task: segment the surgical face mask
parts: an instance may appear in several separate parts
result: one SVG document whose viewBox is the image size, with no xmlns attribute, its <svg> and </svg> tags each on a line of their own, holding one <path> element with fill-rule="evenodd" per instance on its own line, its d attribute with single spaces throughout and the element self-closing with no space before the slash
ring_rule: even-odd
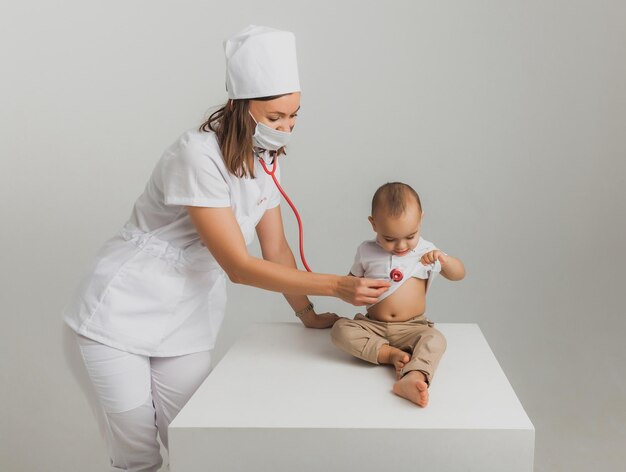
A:
<svg viewBox="0 0 626 472">
<path fill-rule="evenodd" d="M 256 123 L 255 131 L 252 138 L 254 146 L 258 147 L 265 150 L 276 151 L 282 147 L 287 145 L 291 137 L 292 133 L 290 132 L 285 132 L 277 130 L 255 120 L 253 115 L 249 112 L 250 115 Z"/>
</svg>

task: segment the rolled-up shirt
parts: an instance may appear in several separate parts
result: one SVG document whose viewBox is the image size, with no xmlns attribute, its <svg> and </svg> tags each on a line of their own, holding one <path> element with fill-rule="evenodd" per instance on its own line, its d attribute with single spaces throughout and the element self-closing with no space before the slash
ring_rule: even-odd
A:
<svg viewBox="0 0 626 472">
<path fill-rule="evenodd" d="M 420 237 L 417 246 L 406 254 L 398 256 L 385 250 L 374 240 L 364 241 L 357 249 L 354 262 L 350 271 L 354 276 L 386 280 L 391 282 L 390 288 L 378 298 L 378 303 L 392 294 L 405 282 L 412 277 L 426 280 L 426 291 L 437 274 L 441 271 L 441 265 L 439 261 L 426 265 L 420 262 L 421 257 L 426 253 L 438 249 L 434 244 Z M 394 269 L 399 270 L 402 275 L 402 280 L 394 281 L 391 274 Z"/>
</svg>

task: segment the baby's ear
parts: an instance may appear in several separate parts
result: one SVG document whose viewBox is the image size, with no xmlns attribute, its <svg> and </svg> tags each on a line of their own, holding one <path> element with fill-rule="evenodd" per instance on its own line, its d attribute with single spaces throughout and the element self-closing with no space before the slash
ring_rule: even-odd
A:
<svg viewBox="0 0 626 472">
<path fill-rule="evenodd" d="M 373 229 L 375 233 L 376 231 L 376 227 L 372 216 L 368 216 L 368 220 L 372 226 L 372 230 Z"/>
</svg>

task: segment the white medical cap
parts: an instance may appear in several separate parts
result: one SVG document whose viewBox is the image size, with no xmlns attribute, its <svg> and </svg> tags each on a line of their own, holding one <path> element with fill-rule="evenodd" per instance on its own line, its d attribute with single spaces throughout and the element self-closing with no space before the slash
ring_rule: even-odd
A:
<svg viewBox="0 0 626 472">
<path fill-rule="evenodd" d="M 250 25 L 224 42 L 224 46 L 226 61 L 226 87 L 229 99 L 244 99 L 266 97 L 300 91 L 295 44 L 295 37 L 292 32 L 278 30 L 267 27 Z"/>
</svg>

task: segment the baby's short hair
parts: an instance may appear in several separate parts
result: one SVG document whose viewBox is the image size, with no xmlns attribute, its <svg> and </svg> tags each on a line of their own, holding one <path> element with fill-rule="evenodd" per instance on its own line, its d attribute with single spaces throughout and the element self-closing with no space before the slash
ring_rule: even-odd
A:
<svg viewBox="0 0 626 472">
<path fill-rule="evenodd" d="M 372 199 L 372 204 L 371 213 L 373 217 L 376 210 L 385 209 L 388 215 L 393 217 L 397 217 L 401 215 L 405 212 L 407 204 L 407 198 L 413 197 L 416 201 L 418 205 L 420 214 L 422 210 L 420 198 L 416 191 L 409 185 L 399 182 L 389 182 L 379 187 L 376 191 Z"/>
</svg>

